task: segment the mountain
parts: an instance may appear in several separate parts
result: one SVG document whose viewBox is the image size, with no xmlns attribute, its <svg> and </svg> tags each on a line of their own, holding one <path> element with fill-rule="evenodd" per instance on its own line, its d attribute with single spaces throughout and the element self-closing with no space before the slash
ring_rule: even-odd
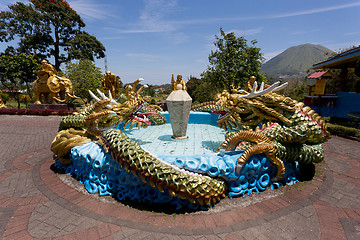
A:
<svg viewBox="0 0 360 240">
<path fill-rule="evenodd" d="M 333 52 L 327 48 L 320 45 L 308 44 L 302 44 L 304 45 L 294 46 L 287 49 L 283 52 L 263 64 L 261 68 L 261 73 L 269 75 L 269 77 L 278 78 L 303 77 L 307 75 L 307 70 L 311 69 L 312 65 L 318 62 L 320 62 L 326 59 L 325 54 Z"/>
</svg>

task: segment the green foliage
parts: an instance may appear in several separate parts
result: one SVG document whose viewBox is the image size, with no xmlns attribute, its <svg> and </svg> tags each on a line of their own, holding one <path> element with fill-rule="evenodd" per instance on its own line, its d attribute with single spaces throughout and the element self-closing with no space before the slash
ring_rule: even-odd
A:
<svg viewBox="0 0 360 240">
<path fill-rule="evenodd" d="M 157 101 L 156 103 L 156 100 L 153 98 L 152 97 L 149 103 L 151 105 L 156 105 Z"/>
<path fill-rule="evenodd" d="M 81 98 L 85 102 L 90 102 L 92 99 L 88 92 L 89 89 L 96 94 L 96 89 L 100 89 L 101 85 L 101 80 L 103 76 L 99 67 L 96 67 L 94 63 L 90 60 L 82 60 L 72 63 L 68 63 L 65 70 L 64 75 L 72 81 L 74 87 L 74 91 L 75 95 Z"/>
<path fill-rule="evenodd" d="M 360 122 L 355 120 L 355 121 L 349 118 L 329 117 L 323 117 L 323 118 L 327 123 L 328 131 L 333 135 L 340 136 L 345 138 L 349 138 L 356 139 L 360 141 Z"/>
<path fill-rule="evenodd" d="M 236 37 L 234 32 L 226 34 L 220 27 L 221 36 L 215 36 L 216 40 L 214 44 L 218 50 L 210 52 L 209 59 L 210 67 L 201 75 L 207 81 L 220 88 L 230 90 L 232 85 L 244 87 L 251 76 L 255 76 L 259 82 L 263 81 L 265 77 L 259 72 L 263 59 L 260 49 L 254 46 L 257 43 L 254 39 L 249 47 L 247 40 L 243 37 Z"/>
<path fill-rule="evenodd" d="M 221 90 L 213 86 L 213 84 L 203 79 L 198 79 L 194 77 L 190 77 L 190 78 L 186 84 L 187 86 L 187 91 L 188 93 L 191 97 L 194 104 L 202 103 L 203 102 L 214 101 L 217 93 L 219 93 Z"/>
<path fill-rule="evenodd" d="M 68 45 L 70 46 L 69 55 L 69 59 L 77 59 L 81 60 L 88 59 L 94 61 L 94 57 L 99 58 L 104 58 L 105 56 L 104 52 L 105 50 L 104 46 L 93 36 L 84 31 L 79 32 L 74 38 L 69 41 Z"/>
<path fill-rule="evenodd" d="M 289 80 L 288 81 L 288 86 L 282 90 L 281 91 L 282 94 L 298 101 L 304 101 L 304 95 L 307 94 L 308 94 L 309 89 L 307 84 L 303 81 L 299 79 L 291 79 Z"/>
<path fill-rule="evenodd" d="M 33 57 L 32 55 L 25 54 L 21 54 L 17 55 L 0 55 L 0 81 L 2 85 L 9 90 L 13 90 L 24 89 L 26 85 L 29 90 L 29 84 L 33 82 L 36 78 L 36 76 L 33 72 L 33 70 L 40 70 L 41 67 Z M 20 99 L 17 93 L 15 96 L 15 98 L 18 103 L 18 108 L 20 108 Z"/>
<path fill-rule="evenodd" d="M 356 138 L 360 140 L 360 129 L 355 128 L 351 127 L 348 127 L 340 125 L 328 123 L 328 130 L 331 134 L 347 138 Z"/>
<path fill-rule="evenodd" d="M 155 95 L 155 89 L 153 85 L 148 85 L 148 87 L 144 88 L 142 92 L 142 95 L 147 96 L 154 97 Z M 140 85 L 140 83 L 138 87 L 142 86 Z"/>
<path fill-rule="evenodd" d="M 5 105 L 10 98 L 9 94 L 7 93 L 1 92 L 0 90 L 0 97 L 3 101 Z"/>
<path fill-rule="evenodd" d="M 324 118 L 324 120 L 332 124 L 345 126 L 348 127 L 352 128 L 356 128 L 360 130 L 360 122 L 358 121 L 351 120 L 350 118 L 331 117 L 330 117 L 326 118 Z"/>
<path fill-rule="evenodd" d="M 19 46 L 17 50 L 19 52 L 31 53 L 39 59 L 43 59 L 47 57 L 53 56 L 55 60 L 55 68 L 59 70 L 61 63 L 69 61 L 73 59 L 93 59 L 95 57 L 100 58 L 104 57 L 105 48 L 96 38 L 81 30 L 85 25 L 79 14 L 75 12 L 65 0 L 31 0 L 29 4 L 18 2 L 9 6 L 10 11 L 1 12 L 0 17 L 0 41 L 8 42 L 16 38 L 20 38 Z M 83 45 L 80 46 L 81 41 Z"/>
<path fill-rule="evenodd" d="M 31 97 L 27 94 L 22 94 L 20 98 L 20 102 L 25 104 L 26 106 L 27 108 L 28 106 L 28 105 L 31 101 Z"/>
</svg>

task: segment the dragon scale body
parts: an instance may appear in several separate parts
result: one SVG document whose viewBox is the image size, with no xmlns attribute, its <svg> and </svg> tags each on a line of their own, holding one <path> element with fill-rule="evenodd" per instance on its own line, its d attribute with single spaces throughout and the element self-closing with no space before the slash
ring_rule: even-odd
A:
<svg viewBox="0 0 360 240">
<path fill-rule="evenodd" d="M 239 129 L 238 132 L 231 132 L 226 135 L 226 139 L 220 147 L 229 150 L 245 150 L 244 154 L 239 158 L 239 162 L 245 162 L 251 155 L 262 153 L 269 157 L 278 168 L 277 178 L 281 179 L 285 171 L 283 161 L 295 161 L 306 164 L 313 162 L 321 162 L 324 158 L 322 143 L 326 141 L 330 136 L 324 120 L 313 110 L 302 103 L 274 92 L 268 91 L 264 94 L 259 94 L 256 90 L 257 84 L 254 84 L 254 88 L 248 87 L 247 92 L 240 94 L 235 90 L 231 94 L 226 91 L 219 95 L 217 102 L 203 103 L 193 107 L 193 110 L 200 111 L 208 111 L 221 114 L 218 120 L 218 126 L 227 130 Z M 264 93 L 266 90 L 261 89 Z"/>
<path fill-rule="evenodd" d="M 135 92 L 136 81 L 131 88 L 127 88 L 127 101 L 122 104 L 115 103 L 110 99 L 98 100 L 76 115 L 71 115 L 63 118 L 60 124 L 58 133 L 51 145 L 51 149 L 62 165 L 70 165 L 69 155 L 72 148 L 93 141 L 100 145 L 104 151 L 110 152 L 113 160 L 128 172 L 162 193 L 167 192 L 172 196 L 181 199 L 187 199 L 190 203 L 205 206 L 215 205 L 228 191 L 232 186 L 219 176 L 208 176 L 183 169 L 167 162 L 143 149 L 123 132 L 112 127 L 122 123 L 124 130 L 130 123 L 130 129 L 134 126 L 146 128 L 149 124 L 164 124 L 166 120 L 157 107 L 144 105 L 145 101 L 139 94 L 141 89 Z M 191 108 L 196 111 L 210 111 L 221 114 L 218 120 L 218 126 L 226 130 L 233 130 L 226 135 L 225 141 L 221 144 L 219 149 L 232 150 L 244 150 L 237 160 L 236 174 L 239 174 L 241 168 L 255 154 L 261 154 L 266 155 L 264 159 L 277 167 L 277 172 L 275 180 L 281 180 L 285 174 L 285 163 L 297 161 L 302 164 L 322 161 L 324 157 L 322 145 L 329 137 L 325 122 L 313 110 L 294 100 L 271 91 L 274 87 L 264 90 L 262 85 L 259 90 L 266 94 L 258 94 L 255 83 L 253 88 L 248 87 L 247 92 L 241 94 L 225 91 L 218 96 L 218 101 L 200 104 Z"/>
<path fill-rule="evenodd" d="M 152 155 L 144 150 L 124 133 L 122 131 L 115 129 L 108 129 L 103 135 L 100 141 L 101 144 L 112 153 L 114 159 L 116 159 L 120 166 L 124 166 L 127 171 L 131 171 L 136 176 L 141 178 L 143 182 L 148 183 L 152 186 L 158 188 L 160 192 L 164 191 L 165 186 L 172 196 L 177 196 L 183 199 L 187 199 L 193 203 L 198 203 L 202 205 L 208 205 L 213 204 L 219 201 L 221 196 L 225 193 L 225 182 L 221 179 L 217 179 L 183 170 L 173 166 Z"/>
</svg>

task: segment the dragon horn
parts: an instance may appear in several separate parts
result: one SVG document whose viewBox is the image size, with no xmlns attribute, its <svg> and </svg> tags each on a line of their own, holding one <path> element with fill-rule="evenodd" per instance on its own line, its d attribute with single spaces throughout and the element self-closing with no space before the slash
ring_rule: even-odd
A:
<svg viewBox="0 0 360 240">
<path fill-rule="evenodd" d="M 260 87 L 259 91 L 263 91 L 264 89 L 264 82 L 262 82 Z"/>
<path fill-rule="evenodd" d="M 255 81 L 253 85 L 253 89 L 252 89 L 251 93 L 244 95 L 239 96 L 238 98 L 251 98 L 263 95 L 269 92 L 273 91 L 277 91 L 281 89 L 282 89 L 287 86 L 287 83 L 281 84 L 283 85 L 277 86 L 281 83 L 279 82 L 280 81 L 276 82 L 269 87 L 265 89 L 262 88 L 264 88 L 264 84 L 262 83 L 259 90 L 261 91 L 256 91 L 257 86 L 257 82 Z"/>
<path fill-rule="evenodd" d="M 132 88 L 137 88 L 135 87 L 139 84 L 138 83 L 144 80 L 143 78 L 139 78 L 132 84 Z"/>
<path fill-rule="evenodd" d="M 109 102 L 116 105 L 117 104 L 118 104 L 116 100 L 114 99 L 113 98 L 111 93 L 109 89 L 109 98 L 111 101 Z"/>
<path fill-rule="evenodd" d="M 99 101 L 101 100 L 90 90 L 88 90 L 90 95 L 94 100 Z"/>
<path fill-rule="evenodd" d="M 105 94 L 98 89 L 97 90 L 97 91 L 100 96 L 103 100 L 108 99 Z"/>
<path fill-rule="evenodd" d="M 288 82 L 285 83 L 273 89 L 274 93 L 276 91 L 278 91 L 286 87 L 287 87 L 288 83 Z"/>
</svg>

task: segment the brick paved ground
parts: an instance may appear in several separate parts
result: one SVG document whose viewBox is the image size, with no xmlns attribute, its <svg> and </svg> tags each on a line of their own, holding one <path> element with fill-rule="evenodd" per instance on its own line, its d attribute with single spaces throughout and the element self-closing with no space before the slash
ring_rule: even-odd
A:
<svg viewBox="0 0 360 240">
<path fill-rule="evenodd" d="M 316 177 L 310 182 L 299 183 L 293 186 L 235 199 L 224 199 L 211 211 L 186 214 L 166 214 L 140 210 L 119 203 L 109 198 L 100 198 L 87 193 L 73 183 L 67 183 L 68 179 L 62 175 L 58 176 L 49 168 L 53 162 L 49 146 L 56 133 L 60 117 L 0 116 L 0 239 L 174 239 L 292 239 L 360 239 L 360 143 L 340 138 L 334 137 L 324 145 L 326 155 L 325 162 L 316 166 Z"/>
</svg>

